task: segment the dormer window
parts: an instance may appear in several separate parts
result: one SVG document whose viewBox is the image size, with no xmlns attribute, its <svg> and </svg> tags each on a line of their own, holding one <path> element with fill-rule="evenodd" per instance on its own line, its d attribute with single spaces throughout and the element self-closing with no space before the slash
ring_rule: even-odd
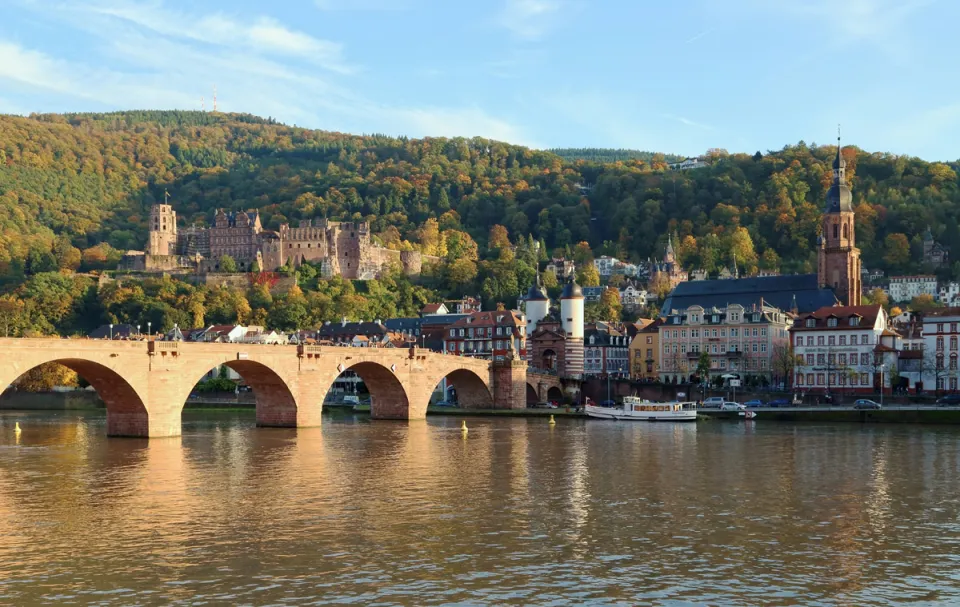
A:
<svg viewBox="0 0 960 607">
<path fill-rule="evenodd" d="M 809 328 L 814 328 L 816 323 L 815 319 L 811 318 L 810 318 L 806 320 L 806 327 Z"/>
<path fill-rule="evenodd" d="M 850 326 L 859 326 L 859 322 L 860 318 L 855 316 L 849 319 L 849 322 Z"/>
<path fill-rule="evenodd" d="M 838 323 L 838 319 L 834 317 L 828 318 L 827 325 L 829 327 L 837 327 Z"/>
</svg>

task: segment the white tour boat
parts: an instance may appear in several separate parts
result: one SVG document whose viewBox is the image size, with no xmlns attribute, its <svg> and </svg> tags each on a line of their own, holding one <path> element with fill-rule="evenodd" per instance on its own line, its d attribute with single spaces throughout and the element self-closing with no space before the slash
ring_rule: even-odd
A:
<svg viewBox="0 0 960 607">
<path fill-rule="evenodd" d="M 631 396 L 626 396 L 621 407 L 602 407 L 590 404 L 585 405 L 585 411 L 588 416 L 603 419 L 653 421 L 695 421 L 697 417 L 696 404 L 692 402 L 673 402 L 657 403 Z"/>
</svg>

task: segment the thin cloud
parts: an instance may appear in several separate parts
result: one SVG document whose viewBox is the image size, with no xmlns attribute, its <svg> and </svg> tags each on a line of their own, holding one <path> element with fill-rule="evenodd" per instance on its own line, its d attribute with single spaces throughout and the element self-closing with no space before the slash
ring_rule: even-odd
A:
<svg viewBox="0 0 960 607">
<path fill-rule="evenodd" d="M 331 71 L 346 74 L 352 73 L 355 69 L 347 64 L 342 58 L 342 44 L 316 38 L 305 33 L 287 28 L 275 20 L 267 17 L 259 17 L 250 22 L 242 22 L 220 13 L 206 14 L 191 14 L 166 9 L 161 2 L 139 3 L 123 0 L 117 0 L 75 8 L 72 12 L 106 16 L 144 28 L 165 36 L 236 48 L 247 48 L 263 54 L 295 57 L 309 61 Z"/>
<path fill-rule="evenodd" d="M 314 0 L 314 4 L 318 9 L 326 11 L 386 11 L 409 10 L 412 5 L 412 1 L 400 0 Z"/>
<path fill-rule="evenodd" d="M 689 44 L 696 41 L 710 33 L 714 31 L 715 28 L 710 28 L 700 32 L 692 37 L 686 40 L 684 44 Z"/>
<path fill-rule="evenodd" d="M 685 117 L 671 114 L 665 114 L 664 117 L 675 120 L 687 126 L 698 128 L 704 130 L 713 130 L 712 126 L 689 119 Z"/>
<path fill-rule="evenodd" d="M 540 39 L 555 26 L 558 17 L 565 3 L 561 0 L 506 0 L 498 19 L 499 24 L 512 33 L 515 37 L 531 41 Z"/>
</svg>

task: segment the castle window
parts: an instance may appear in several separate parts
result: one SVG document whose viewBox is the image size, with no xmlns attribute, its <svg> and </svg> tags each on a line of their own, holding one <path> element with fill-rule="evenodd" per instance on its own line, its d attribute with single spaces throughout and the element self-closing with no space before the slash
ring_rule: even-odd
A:
<svg viewBox="0 0 960 607">
<path fill-rule="evenodd" d="M 835 239 L 838 238 L 839 234 L 839 227 L 837 224 L 833 224 L 833 236 Z"/>
<path fill-rule="evenodd" d="M 846 223 L 843 227 L 843 238 L 848 240 L 849 236 L 849 227 Z"/>
</svg>

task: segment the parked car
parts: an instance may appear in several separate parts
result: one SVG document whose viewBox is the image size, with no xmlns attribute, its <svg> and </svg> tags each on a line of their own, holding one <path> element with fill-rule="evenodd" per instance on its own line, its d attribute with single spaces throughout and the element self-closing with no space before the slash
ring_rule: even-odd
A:
<svg viewBox="0 0 960 607">
<path fill-rule="evenodd" d="M 722 397 L 709 397 L 702 402 L 701 407 L 704 408 L 720 408 L 726 399 Z"/>
<path fill-rule="evenodd" d="M 549 402 L 543 402 L 533 405 L 533 408 L 544 409 L 555 409 L 559 408 L 555 405 Z"/>
<path fill-rule="evenodd" d="M 936 405 L 944 407 L 951 406 L 960 406 L 960 394 L 950 394 L 939 398 L 936 401 Z"/>
<path fill-rule="evenodd" d="M 342 401 L 344 403 L 349 404 L 353 404 L 355 405 L 360 403 L 360 398 L 356 395 L 344 395 Z"/>
<path fill-rule="evenodd" d="M 787 399 L 775 399 L 766 403 L 766 407 L 776 408 L 779 407 L 790 407 L 792 403 Z"/>
<path fill-rule="evenodd" d="M 746 408 L 757 408 L 765 406 L 762 400 L 756 399 L 758 400 L 753 400 L 743 403 Z"/>
<path fill-rule="evenodd" d="M 725 401 L 720 406 L 720 410 L 725 411 L 737 411 L 744 410 L 747 408 L 742 404 L 738 403 L 729 401 Z"/>
<path fill-rule="evenodd" d="M 881 405 L 873 400 L 865 399 L 859 399 L 854 402 L 853 409 L 870 409 L 877 410 L 881 409 Z"/>
</svg>

